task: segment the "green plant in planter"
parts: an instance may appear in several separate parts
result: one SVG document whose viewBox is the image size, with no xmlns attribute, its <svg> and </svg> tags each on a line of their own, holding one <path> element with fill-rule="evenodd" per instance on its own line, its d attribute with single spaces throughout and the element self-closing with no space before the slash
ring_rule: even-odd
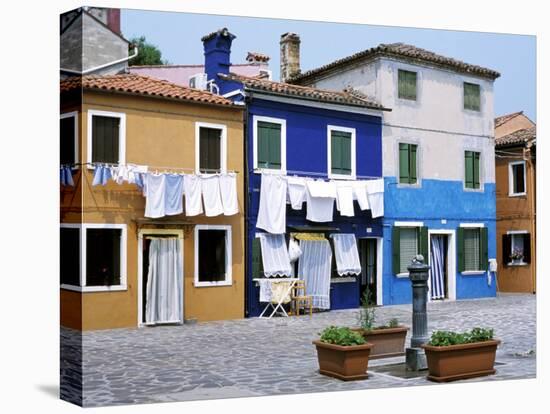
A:
<svg viewBox="0 0 550 414">
<path fill-rule="evenodd" d="M 357 332 L 352 331 L 351 329 L 346 327 L 341 327 L 332 326 L 325 328 L 321 334 L 320 340 L 323 342 L 343 346 L 348 346 L 361 345 L 366 343 L 366 342 L 362 335 Z"/>
<path fill-rule="evenodd" d="M 376 308 L 370 304 L 370 297 L 371 295 L 369 290 L 366 290 L 363 295 L 361 302 L 361 306 L 358 313 L 358 322 L 361 328 L 366 331 L 370 331 L 374 329 L 375 318 Z"/>
<path fill-rule="evenodd" d="M 493 339 L 494 332 L 493 329 L 481 328 L 477 327 L 468 332 L 459 333 L 451 331 L 434 331 L 432 334 L 428 345 L 437 346 L 446 346 L 463 344 L 488 341 Z"/>
</svg>

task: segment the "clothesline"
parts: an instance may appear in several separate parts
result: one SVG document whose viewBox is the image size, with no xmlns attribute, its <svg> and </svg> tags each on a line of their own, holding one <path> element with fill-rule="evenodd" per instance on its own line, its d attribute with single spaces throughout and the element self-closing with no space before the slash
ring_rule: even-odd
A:
<svg viewBox="0 0 550 414">
<path fill-rule="evenodd" d="M 127 163 L 123 164 L 117 163 L 97 162 L 85 163 L 71 163 L 61 164 L 61 167 L 70 166 L 68 167 L 83 166 L 87 165 L 94 166 L 101 165 L 109 167 L 114 167 L 122 165 L 136 165 L 136 163 Z M 175 171 L 189 171 L 194 172 L 198 171 L 194 168 L 188 167 L 175 167 L 163 166 L 147 165 L 148 169 L 154 171 L 162 170 Z M 205 168 L 199 170 L 198 174 L 204 174 L 227 173 L 239 173 L 239 170 L 229 170 L 223 171 L 216 169 L 203 169 Z"/>
<path fill-rule="evenodd" d="M 324 172 L 303 171 L 299 170 L 286 170 L 286 174 L 293 174 L 307 176 L 325 177 L 329 178 L 329 174 Z M 383 178 L 380 176 L 372 176 L 362 175 L 358 175 L 354 177 L 356 178 L 354 179 L 378 179 Z M 262 172 L 262 170 L 254 170 L 254 172 Z"/>
</svg>

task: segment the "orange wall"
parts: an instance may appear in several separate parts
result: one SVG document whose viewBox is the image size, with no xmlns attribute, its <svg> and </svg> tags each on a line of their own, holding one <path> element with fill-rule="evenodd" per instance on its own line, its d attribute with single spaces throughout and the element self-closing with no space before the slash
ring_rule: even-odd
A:
<svg viewBox="0 0 550 414">
<path fill-rule="evenodd" d="M 496 128 L 495 129 L 495 138 L 499 138 L 521 129 L 529 128 L 535 125 L 531 120 L 524 115 L 520 114 L 507 122 Z"/>
<path fill-rule="evenodd" d="M 196 318 L 200 321 L 240 318 L 244 317 L 244 269 L 243 126 L 243 114 L 242 110 L 123 95 L 85 92 L 83 97 L 82 112 L 79 123 L 81 133 L 80 152 L 82 160 L 86 161 L 87 110 L 92 109 L 114 112 L 124 112 L 126 116 L 126 162 L 161 167 L 195 168 L 195 121 L 227 125 L 227 169 L 240 171 L 237 175 L 238 196 L 240 213 L 231 217 L 222 216 L 210 218 L 203 215 L 188 218 L 184 215 L 165 217 L 169 220 L 189 222 L 184 227 L 184 318 Z M 135 219 L 144 217 L 145 199 L 136 185 L 110 182 L 105 186 L 92 186 L 93 172 L 84 166 L 81 180 L 76 176 L 76 189 L 62 189 L 61 202 L 61 222 L 105 223 L 127 223 L 127 290 L 114 292 L 86 292 L 81 294 L 82 318 L 82 329 L 100 329 L 137 326 L 138 290 L 138 239 Z M 194 287 L 194 247 L 193 230 L 195 224 L 219 224 L 232 225 L 232 286 Z M 73 298 L 75 293 L 61 289 L 62 325 L 74 326 L 74 319 L 78 312 Z"/>
</svg>

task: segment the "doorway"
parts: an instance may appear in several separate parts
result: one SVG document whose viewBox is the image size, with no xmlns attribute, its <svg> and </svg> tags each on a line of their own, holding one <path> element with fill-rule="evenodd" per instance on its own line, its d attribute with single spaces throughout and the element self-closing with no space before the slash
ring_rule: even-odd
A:
<svg viewBox="0 0 550 414">
<path fill-rule="evenodd" d="M 375 305 L 379 303 L 377 282 L 379 261 L 377 249 L 378 240 L 375 238 L 367 238 L 363 239 L 359 239 L 359 245 L 361 268 L 361 273 L 359 283 L 359 299 L 361 304 L 366 293 L 367 295 L 369 304 Z"/>
<path fill-rule="evenodd" d="M 139 235 L 138 250 L 138 326 L 164 324 L 183 324 L 183 235 L 181 230 L 172 230 L 150 229 L 140 231 Z"/>
<path fill-rule="evenodd" d="M 430 292 L 430 300 L 443 300 L 449 298 L 448 279 L 448 243 L 448 236 L 443 234 L 433 234 L 430 238 L 430 283 L 431 287 Z"/>
</svg>

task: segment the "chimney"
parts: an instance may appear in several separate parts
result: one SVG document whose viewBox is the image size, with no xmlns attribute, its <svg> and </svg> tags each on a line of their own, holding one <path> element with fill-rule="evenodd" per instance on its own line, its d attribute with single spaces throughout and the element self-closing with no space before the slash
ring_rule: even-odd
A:
<svg viewBox="0 0 550 414">
<path fill-rule="evenodd" d="M 218 74 L 229 74 L 231 65 L 230 61 L 231 45 L 236 36 L 230 33 L 227 28 L 222 28 L 217 31 L 204 36 L 201 39 L 204 47 L 205 65 L 205 70 L 208 80 L 214 80 L 215 83 L 219 85 L 220 81 Z"/>
<path fill-rule="evenodd" d="M 287 32 L 281 36 L 280 43 L 281 60 L 280 61 L 280 78 L 281 82 L 286 82 L 287 80 L 300 73 L 300 37 L 294 33 Z"/>
</svg>

